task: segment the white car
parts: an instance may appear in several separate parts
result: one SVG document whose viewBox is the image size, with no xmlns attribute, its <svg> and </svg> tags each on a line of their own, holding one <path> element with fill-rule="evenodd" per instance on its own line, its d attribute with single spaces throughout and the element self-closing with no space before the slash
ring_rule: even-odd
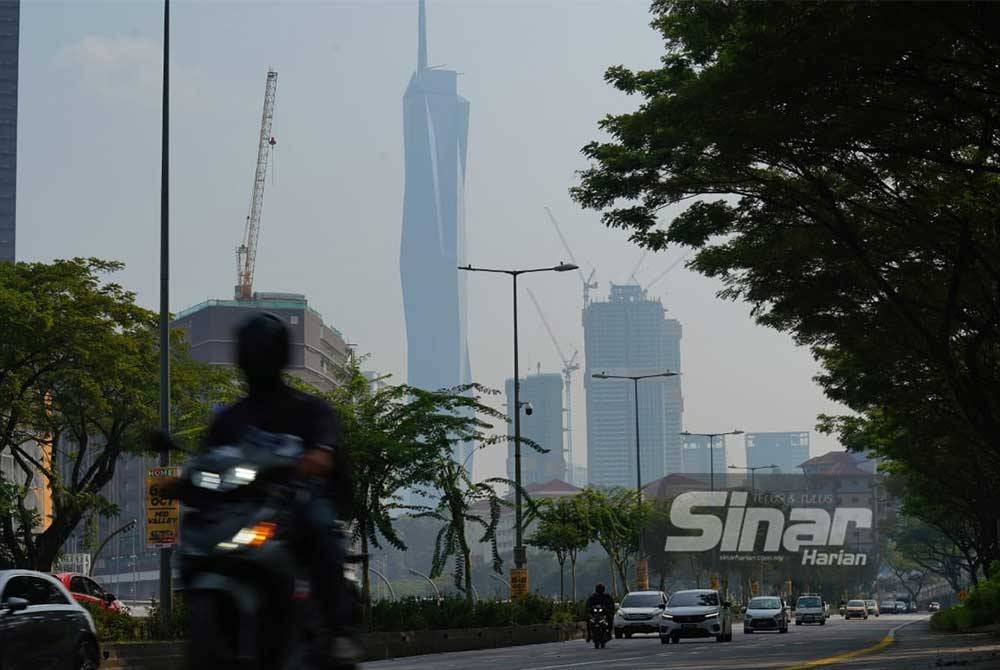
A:
<svg viewBox="0 0 1000 670">
<path fill-rule="evenodd" d="M 660 639 L 663 644 L 678 643 L 681 638 L 698 637 L 715 637 L 717 642 L 732 642 L 732 626 L 731 603 L 722 601 L 718 591 L 707 589 L 697 589 L 674 592 L 670 597 L 660 619 Z"/>
<path fill-rule="evenodd" d="M 615 638 L 630 637 L 635 633 L 659 633 L 659 619 L 667 601 L 666 595 L 659 591 L 635 591 L 627 594 L 622 601 L 620 606 L 615 613 L 613 625 Z"/>
<path fill-rule="evenodd" d="M 801 595 L 796 602 L 795 613 L 795 625 L 801 625 L 804 623 L 817 623 L 823 626 L 826 622 L 827 614 L 822 597 L 818 595 Z"/>
<path fill-rule="evenodd" d="M 788 610 L 781 598 L 776 596 L 764 596 L 762 597 L 755 597 L 750 600 L 745 611 L 743 629 L 745 633 L 751 633 L 762 630 L 769 630 L 788 633 L 789 619 Z"/>
</svg>

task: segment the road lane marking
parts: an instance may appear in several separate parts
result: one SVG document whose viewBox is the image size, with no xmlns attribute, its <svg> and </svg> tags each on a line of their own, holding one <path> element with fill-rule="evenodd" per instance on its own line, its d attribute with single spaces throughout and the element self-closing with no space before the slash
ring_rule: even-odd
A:
<svg viewBox="0 0 1000 670">
<path fill-rule="evenodd" d="M 899 625 L 893 628 L 877 643 L 868 647 L 802 663 L 797 663 L 789 666 L 785 666 L 783 670 L 808 670 L 841 662 L 862 656 L 880 652 L 894 643 L 896 632 L 909 625 L 924 620 L 928 617 L 922 617 Z"/>
<path fill-rule="evenodd" d="M 590 661 L 576 662 L 565 664 L 542 666 L 536 666 L 529 668 L 525 668 L 522 670 L 555 670 L 561 668 L 567 668 L 598 664 L 606 664 L 612 662 L 617 662 L 639 660 L 647 659 L 649 656 L 639 656 L 635 657 L 613 657 Z"/>
</svg>

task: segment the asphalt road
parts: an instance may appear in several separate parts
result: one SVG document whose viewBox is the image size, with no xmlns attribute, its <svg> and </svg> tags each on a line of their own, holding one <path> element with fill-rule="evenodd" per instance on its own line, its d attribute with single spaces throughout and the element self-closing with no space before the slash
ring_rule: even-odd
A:
<svg viewBox="0 0 1000 670">
<path fill-rule="evenodd" d="M 366 670 L 458 670 L 488 668 L 492 670 L 566 670 L 574 668 L 645 670 L 665 668 L 684 670 L 773 670 L 847 653 L 875 645 L 894 628 L 908 623 L 926 628 L 926 614 L 884 615 L 863 620 L 845 620 L 835 615 L 823 626 L 813 625 L 791 626 L 787 634 L 771 633 L 743 634 L 741 624 L 734 625 L 733 642 L 718 643 L 713 640 L 682 640 L 680 644 L 662 645 L 657 636 L 636 636 L 631 639 L 613 640 L 601 651 L 582 640 L 477 651 L 437 654 L 366 663 L 362 667 Z M 895 645 L 879 653 L 879 657 L 893 657 L 896 651 Z M 870 669 L 903 666 L 877 664 L 863 666 Z M 861 657 L 842 667 L 858 668 Z"/>
</svg>

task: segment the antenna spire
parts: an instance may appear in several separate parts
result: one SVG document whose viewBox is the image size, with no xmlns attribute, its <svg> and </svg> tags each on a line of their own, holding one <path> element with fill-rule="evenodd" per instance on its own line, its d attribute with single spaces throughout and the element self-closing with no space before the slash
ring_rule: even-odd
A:
<svg viewBox="0 0 1000 670">
<path fill-rule="evenodd" d="M 427 69 L 428 64 L 426 28 L 426 11 L 425 0 L 418 0 L 418 72 Z"/>
</svg>

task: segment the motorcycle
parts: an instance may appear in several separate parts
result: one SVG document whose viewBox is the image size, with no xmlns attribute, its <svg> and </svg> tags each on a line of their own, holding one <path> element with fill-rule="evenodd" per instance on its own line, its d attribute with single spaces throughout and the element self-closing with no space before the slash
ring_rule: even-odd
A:
<svg viewBox="0 0 1000 670">
<path fill-rule="evenodd" d="M 611 635 L 610 629 L 604 607 L 599 605 L 590 606 L 588 624 L 590 635 L 596 649 L 604 648 Z"/>
<path fill-rule="evenodd" d="M 323 667 L 324 657 L 320 650 L 330 642 L 318 623 L 322 620 L 311 594 L 307 570 L 299 563 L 294 549 L 299 531 L 295 512 L 312 499 L 317 486 L 292 476 L 304 450 L 301 440 L 293 436 L 272 434 L 254 430 L 239 445 L 217 447 L 195 457 L 185 467 L 172 492 L 183 504 L 178 555 L 182 586 L 190 613 L 188 670 L 228 669 L 255 670 L 306 670 Z"/>
</svg>

